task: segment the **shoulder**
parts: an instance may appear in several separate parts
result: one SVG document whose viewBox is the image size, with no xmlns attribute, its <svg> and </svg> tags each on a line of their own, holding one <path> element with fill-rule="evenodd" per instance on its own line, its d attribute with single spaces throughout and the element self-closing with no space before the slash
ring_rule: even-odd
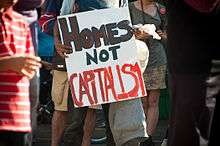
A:
<svg viewBox="0 0 220 146">
<path fill-rule="evenodd" d="M 8 22 L 11 26 L 16 25 L 21 25 L 28 26 L 28 24 L 26 20 L 25 22 L 24 16 L 17 12 L 13 10 L 12 6 L 11 8 L 8 9 L 3 13 L 4 17 L 3 15 L 4 20 L 2 20 L 6 22 L 6 25 Z"/>
<path fill-rule="evenodd" d="M 24 16 L 13 10 L 11 14 L 12 20 L 15 25 L 19 25 L 19 26 L 27 28 L 28 26 L 29 28 L 29 23 L 26 21 Z"/>
</svg>

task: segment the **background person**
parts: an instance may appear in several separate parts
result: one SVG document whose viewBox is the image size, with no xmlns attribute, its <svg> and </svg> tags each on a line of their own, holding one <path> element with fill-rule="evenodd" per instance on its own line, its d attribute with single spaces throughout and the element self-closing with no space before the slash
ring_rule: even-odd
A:
<svg viewBox="0 0 220 146">
<path fill-rule="evenodd" d="M 130 4 L 130 11 L 133 25 L 142 24 L 155 24 L 157 31 L 157 33 L 161 36 L 162 40 L 158 40 L 154 39 L 147 33 L 142 30 L 138 29 L 135 33 L 136 38 L 144 41 L 148 45 L 149 51 L 149 61 L 146 69 L 144 73 L 144 77 L 145 85 L 149 96 L 142 98 L 146 119 L 147 117 L 147 132 L 149 136 L 148 140 L 144 142 L 143 146 L 153 146 L 154 144 L 152 140 L 152 136 L 154 133 L 158 122 L 159 116 L 159 105 L 160 89 L 166 88 L 165 80 L 166 70 L 166 61 L 167 63 L 164 45 L 163 46 L 162 41 L 166 41 L 166 25 L 165 16 L 166 12 L 164 7 L 160 5 L 153 0 L 139 0 Z"/>
<path fill-rule="evenodd" d="M 23 17 L 12 9 L 12 5 L 13 5 L 18 1 L 14 0 L 6 0 L 0 3 L 0 142 L 1 146 L 25 146 L 28 142 L 26 138 L 27 133 L 31 132 L 30 106 L 29 91 L 29 79 L 33 78 L 34 75 L 41 65 L 40 62 L 40 58 L 34 56 L 34 49 L 32 43 L 31 35 L 28 23 L 24 19 Z"/>
<path fill-rule="evenodd" d="M 168 39 L 168 50 L 167 52 L 168 56 L 169 80 L 171 87 L 172 106 L 170 124 L 168 135 L 168 146 L 200 146 L 200 136 L 207 140 L 209 136 L 208 134 L 210 118 L 209 111 L 206 105 L 206 97 L 207 93 L 206 90 L 207 86 L 206 81 L 210 74 L 213 59 L 220 60 L 220 46 L 218 37 L 212 37 L 220 34 L 219 21 L 215 21 L 220 18 L 219 11 L 216 6 L 219 4 L 219 0 L 185 0 L 183 1 L 170 1 L 169 9 Z M 211 31 L 213 27 L 216 31 Z"/>
</svg>

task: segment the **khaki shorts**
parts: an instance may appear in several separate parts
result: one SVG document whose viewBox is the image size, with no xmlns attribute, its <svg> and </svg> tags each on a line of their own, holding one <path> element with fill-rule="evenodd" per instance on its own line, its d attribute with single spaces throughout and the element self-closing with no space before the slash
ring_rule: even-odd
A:
<svg viewBox="0 0 220 146">
<path fill-rule="evenodd" d="M 68 97 L 69 86 L 67 72 L 63 71 L 61 71 L 53 70 L 53 76 L 52 91 L 51 96 L 52 94 L 52 99 L 54 103 L 54 106 L 55 110 L 60 111 L 68 111 L 67 105 Z"/>
</svg>

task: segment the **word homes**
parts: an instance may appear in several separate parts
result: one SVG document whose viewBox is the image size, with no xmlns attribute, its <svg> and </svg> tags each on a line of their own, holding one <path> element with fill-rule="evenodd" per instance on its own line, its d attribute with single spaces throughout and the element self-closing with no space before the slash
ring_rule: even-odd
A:
<svg viewBox="0 0 220 146">
<path fill-rule="evenodd" d="M 89 49 L 93 47 L 93 46 L 96 48 L 101 47 L 101 40 L 102 38 L 105 46 L 118 44 L 122 42 L 125 42 L 131 39 L 133 35 L 132 30 L 132 28 L 128 25 L 130 24 L 129 20 L 122 20 L 118 22 L 113 23 L 103 24 L 98 28 L 92 26 L 91 28 L 83 28 L 80 32 L 79 25 L 79 24 L 76 16 L 73 16 L 68 18 L 69 19 L 63 18 L 58 20 L 60 25 L 62 26 L 61 28 L 61 32 L 63 37 L 64 43 L 64 45 L 71 46 L 75 49 L 76 53 L 78 51 L 82 51 L 83 47 L 85 49 Z M 119 30 L 123 30 L 127 33 L 125 33 L 119 36 Z M 74 43 L 74 47 L 70 44 L 72 44 L 73 41 Z"/>
</svg>

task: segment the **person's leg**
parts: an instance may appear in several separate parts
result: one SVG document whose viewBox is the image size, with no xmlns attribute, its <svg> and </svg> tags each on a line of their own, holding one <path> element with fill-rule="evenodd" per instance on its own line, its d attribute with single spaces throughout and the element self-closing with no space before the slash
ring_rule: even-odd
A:
<svg viewBox="0 0 220 146">
<path fill-rule="evenodd" d="M 156 129 L 159 117 L 159 105 L 160 89 L 156 89 L 158 90 L 149 90 L 148 92 L 148 96 L 142 99 L 143 107 L 145 114 L 147 126 L 147 133 L 149 137 L 147 140 L 142 143 L 142 145 L 147 146 L 154 146 L 153 139 L 152 141 L 152 136 L 154 133 Z"/>
<path fill-rule="evenodd" d="M 52 133 L 51 142 L 51 146 L 59 146 L 64 132 L 65 128 L 67 122 L 68 112 L 64 111 L 57 111 L 55 110 L 53 114 L 52 123 Z"/>
<path fill-rule="evenodd" d="M 27 140 L 27 135 L 30 133 L 22 132 L 4 131 L 0 131 L 0 146 L 27 146 L 29 145 L 31 141 L 28 138 Z"/>
<path fill-rule="evenodd" d="M 54 70 L 53 73 L 53 79 L 51 95 L 52 95 L 52 99 L 54 103 L 54 108 L 55 110 L 53 114 L 52 123 L 51 146 L 60 146 L 60 143 L 67 123 L 68 111 L 67 104 L 69 89 L 68 79 L 67 76 L 67 72 Z"/>
<path fill-rule="evenodd" d="M 10 140 L 10 133 L 6 131 L 0 131 L 0 146 L 8 146 L 8 144 Z"/>
<path fill-rule="evenodd" d="M 216 100 L 214 111 L 214 113 L 212 119 L 211 127 L 210 131 L 209 144 L 207 145 L 211 146 L 215 146 L 217 142 L 218 144 L 218 139 L 217 135 L 218 135 L 217 123 L 218 123 L 217 121 L 218 117 L 217 119 L 219 105 L 220 91 L 220 59 L 218 62 L 218 65 L 216 65 L 215 70 L 216 70 L 212 77 L 210 77 L 210 78 L 207 82 L 208 86 L 207 91 L 208 94 L 207 95 L 208 98 L 215 98 Z"/>
<path fill-rule="evenodd" d="M 37 128 L 37 107 L 39 103 L 40 84 L 40 74 L 38 70 L 36 74 L 30 82 L 30 92 L 31 110 L 31 119 L 32 133 L 31 133 L 27 136 L 30 142 L 29 141 L 29 146 L 33 145 L 32 144 L 32 141 L 36 132 Z M 32 39 L 33 44 L 35 52 L 36 56 L 37 55 L 38 47 L 38 40 L 37 21 L 33 21 L 35 22 L 30 23 L 30 27 Z"/>
<path fill-rule="evenodd" d="M 11 138 L 11 142 L 8 144 L 11 146 L 29 146 L 31 141 L 32 140 L 30 140 L 26 137 L 30 134 L 29 133 L 23 132 L 12 132 Z"/>
<path fill-rule="evenodd" d="M 32 134 L 31 132 L 28 136 L 28 139 L 31 139 L 29 140 L 32 141 L 34 137 L 37 129 L 37 109 L 39 102 L 39 81 L 40 83 L 39 78 L 39 73 L 38 71 L 37 75 L 34 76 L 30 83 L 30 93 L 31 109 L 31 120 Z M 32 142 L 31 143 L 30 141 L 29 145 L 30 146 L 32 145 Z"/>
<path fill-rule="evenodd" d="M 148 135 L 151 135 L 152 136 L 155 131 L 158 121 L 159 117 L 159 103 L 160 91 L 159 89 L 157 90 L 150 90 L 148 93 L 148 95 L 147 100 L 148 98 L 147 110 L 146 108 L 147 113 L 145 114 L 147 119 L 147 131 Z"/>
<path fill-rule="evenodd" d="M 219 114 L 217 114 L 219 106 L 219 102 L 218 104 L 219 99 L 217 98 L 220 98 L 220 93 L 216 99 L 216 103 L 214 111 L 214 113 L 212 121 L 211 129 L 210 133 L 209 142 L 208 146 L 215 146 L 216 144 L 217 142 L 218 144 L 218 136 L 219 134 L 217 128 L 217 122 L 218 124 L 217 119 L 218 119 L 217 116 Z"/>
<path fill-rule="evenodd" d="M 84 132 L 82 144 L 81 146 L 90 146 L 91 142 L 91 138 L 93 133 L 94 127 L 95 129 L 96 119 L 96 110 L 94 109 L 88 109 L 87 112 L 84 125 Z"/>
<path fill-rule="evenodd" d="M 71 119 L 68 119 L 68 126 L 66 128 L 63 139 L 64 143 L 65 146 L 81 146 L 83 139 L 84 131 L 83 129 L 85 121 L 86 115 L 88 109 L 87 107 L 79 108 L 74 108 L 74 104 L 73 103 L 71 91 L 69 89 L 68 104 L 68 110 L 70 114 L 68 117 Z"/>
<path fill-rule="evenodd" d="M 145 83 L 147 91 L 147 96 L 143 98 L 142 97 L 142 102 L 145 114 L 147 126 L 147 133 L 149 136 L 149 137 L 144 143 L 143 141 L 143 145 L 150 146 L 154 146 L 153 139 L 152 141 L 152 136 L 154 133 L 156 129 L 158 123 L 159 115 L 159 107 L 160 89 L 166 88 L 166 65 L 162 65 L 151 69 L 147 69 L 144 73 L 144 75 Z"/>
<path fill-rule="evenodd" d="M 106 104 L 102 105 L 102 106 L 106 122 L 106 131 L 107 141 L 106 145 L 109 146 L 115 146 L 116 145 L 111 131 L 109 121 L 109 108 L 110 104 Z"/>
<path fill-rule="evenodd" d="M 206 76 L 204 75 L 184 75 L 180 76 L 174 77 L 172 79 L 172 98 L 173 96 L 172 105 L 173 107 L 171 113 L 171 118 L 169 130 L 168 145 L 171 146 L 177 146 L 175 145 L 182 146 L 199 146 L 199 135 L 198 130 L 201 130 L 200 129 L 199 125 L 201 116 L 203 116 L 203 111 L 206 111 L 207 107 L 205 105 L 205 80 Z M 209 125 L 208 121 L 203 128 L 208 127 L 207 125 Z M 208 128 L 207 129 L 203 129 L 203 131 L 208 131 Z M 209 115 L 207 115 L 208 120 L 209 119 Z"/>
<path fill-rule="evenodd" d="M 170 125 L 169 129 L 168 138 L 168 146 L 199 146 L 199 141 L 198 124 L 201 117 L 202 112 L 205 111 L 205 104 L 206 88 L 205 81 L 208 76 L 210 70 L 213 45 L 210 37 L 212 32 L 209 28 L 213 28 L 209 15 L 197 12 L 187 5 L 182 1 L 174 1 L 172 7 L 169 11 L 168 40 L 168 55 L 168 59 L 169 75 L 171 75 L 170 81 L 172 85 L 171 87 L 172 93 L 172 105 Z"/>
</svg>

